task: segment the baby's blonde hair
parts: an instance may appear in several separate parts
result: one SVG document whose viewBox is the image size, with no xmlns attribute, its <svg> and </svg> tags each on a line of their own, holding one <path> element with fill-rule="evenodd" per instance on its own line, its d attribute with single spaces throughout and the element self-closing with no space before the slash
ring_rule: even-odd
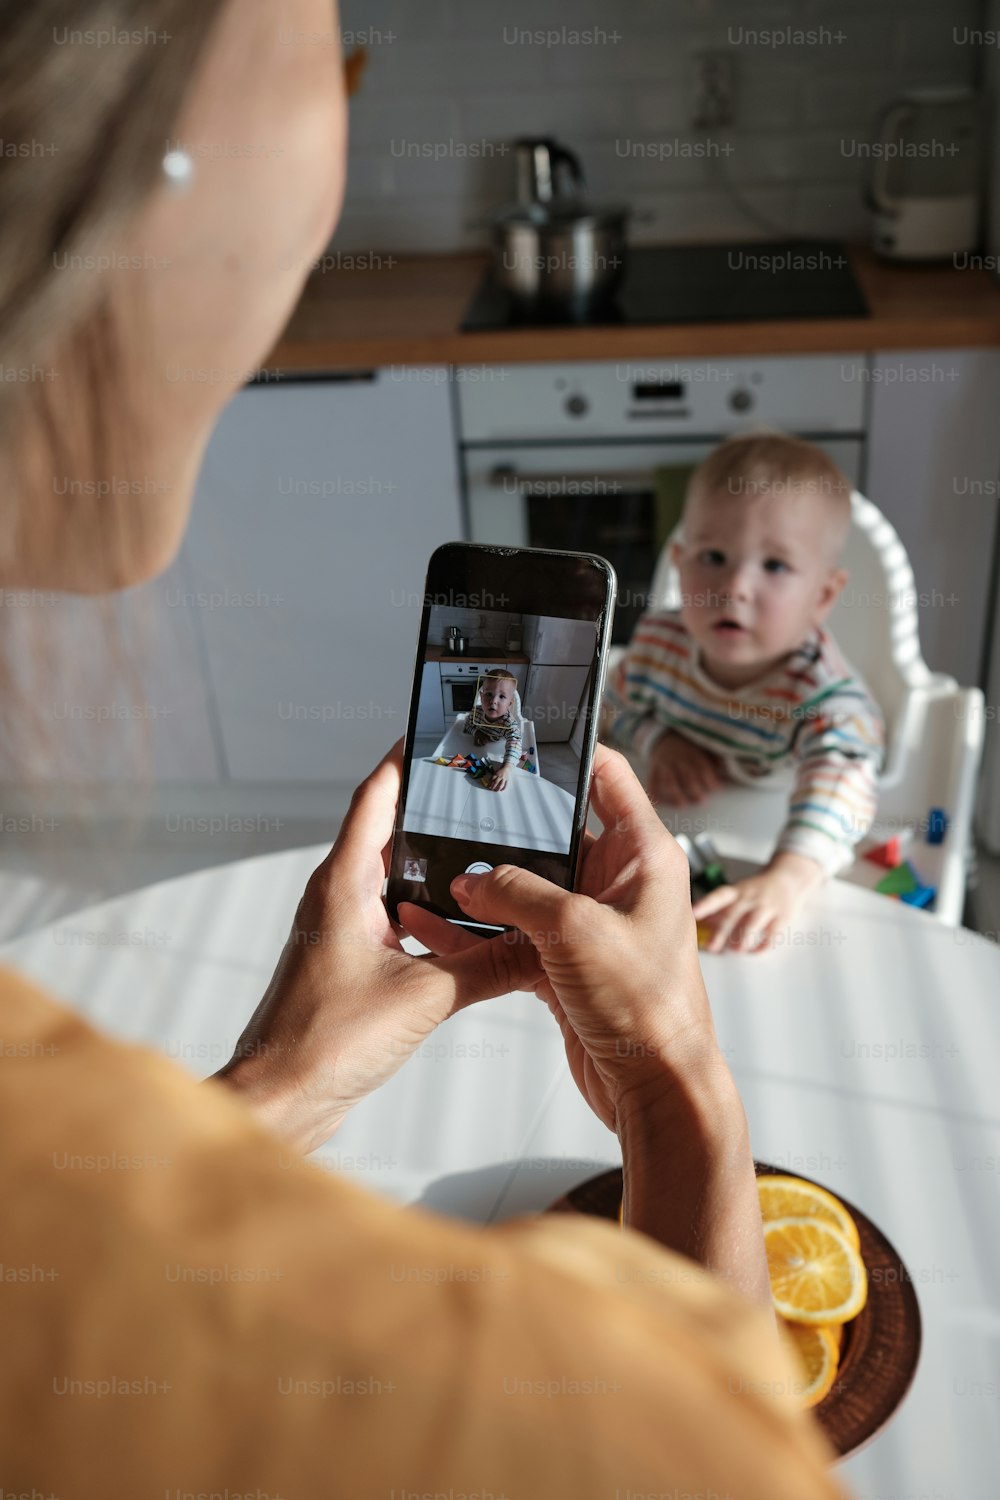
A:
<svg viewBox="0 0 1000 1500">
<path fill-rule="evenodd" d="M 714 449 L 692 474 L 685 503 L 685 515 L 700 497 L 727 495 L 753 498 L 758 495 L 777 494 L 793 499 L 812 498 L 821 503 L 828 522 L 833 562 L 838 557 L 851 524 L 851 483 L 829 456 L 813 443 L 778 432 L 759 431 L 730 437 Z"/>
</svg>

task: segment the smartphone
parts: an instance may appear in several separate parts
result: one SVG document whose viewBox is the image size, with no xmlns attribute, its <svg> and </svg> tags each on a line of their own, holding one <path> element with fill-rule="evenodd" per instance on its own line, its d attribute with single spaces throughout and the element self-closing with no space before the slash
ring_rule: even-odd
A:
<svg viewBox="0 0 1000 1500">
<path fill-rule="evenodd" d="M 405 900 L 476 932 L 501 932 L 470 920 L 450 895 L 450 882 L 462 872 L 485 873 L 498 864 L 515 864 L 573 890 L 586 822 L 589 786 L 617 591 L 614 569 L 603 557 L 582 553 L 451 543 L 433 552 L 427 573 L 386 898 L 393 921 Z"/>
</svg>

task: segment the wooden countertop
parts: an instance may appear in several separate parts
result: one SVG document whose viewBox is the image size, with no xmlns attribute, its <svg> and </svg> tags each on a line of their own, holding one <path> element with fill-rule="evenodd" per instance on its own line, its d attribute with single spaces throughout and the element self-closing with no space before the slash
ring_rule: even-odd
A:
<svg viewBox="0 0 1000 1500">
<path fill-rule="evenodd" d="M 289 324 L 263 368 L 289 374 L 328 371 L 366 370 L 394 365 L 437 365 L 585 360 L 695 358 L 1000 345 L 1000 290 L 984 270 L 888 265 L 862 246 L 850 249 L 851 261 L 872 313 L 868 319 L 834 319 L 618 327 L 524 329 L 462 334 L 459 324 L 489 262 L 485 253 L 434 256 L 342 255 L 336 268 L 313 273 Z"/>
<path fill-rule="evenodd" d="M 438 662 L 443 663 L 462 662 L 486 667 L 492 663 L 517 664 L 529 664 L 529 657 L 521 652 L 511 652 L 501 647 L 493 657 L 484 657 L 480 655 L 454 654 L 443 648 L 429 647 L 425 653 L 424 661 L 428 663 Z"/>
</svg>

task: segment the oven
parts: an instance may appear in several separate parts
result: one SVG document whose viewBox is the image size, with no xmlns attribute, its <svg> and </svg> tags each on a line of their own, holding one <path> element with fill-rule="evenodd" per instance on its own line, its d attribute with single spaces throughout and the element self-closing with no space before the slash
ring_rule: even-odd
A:
<svg viewBox="0 0 1000 1500">
<path fill-rule="evenodd" d="M 620 592 L 612 640 L 625 645 L 646 605 L 659 553 L 679 520 L 689 473 L 726 435 L 756 427 L 778 428 L 810 439 L 826 450 L 853 483 L 862 488 L 865 448 L 864 355 L 643 365 L 637 362 L 503 367 L 501 380 L 460 383 L 461 453 L 468 538 L 475 542 L 598 552 L 615 566 Z"/>
<path fill-rule="evenodd" d="M 459 658 L 441 662 L 441 677 L 444 720 L 447 726 L 457 714 L 469 712 L 475 706 L 477 683 L 480 675 L 492 666 L 506 664 L 502 662 L 486 662 L 482 660 L 464 661 Z"/>
</svg>

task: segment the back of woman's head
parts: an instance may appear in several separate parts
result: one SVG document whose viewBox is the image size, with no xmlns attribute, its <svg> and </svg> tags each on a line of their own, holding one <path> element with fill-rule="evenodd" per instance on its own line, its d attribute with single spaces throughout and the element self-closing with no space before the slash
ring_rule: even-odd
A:
<svg viewBox="0 0 1000 1500">
<path fill-rule="evenodd" d="M 157 181 L 169 138 L 203 47 L 222 6 L 222 0 L 16 0 L 0 9 L 0 218 L 4 226 L 4 253 L 0 263 L 0 348 L 9 367 L 25 366 L 46 350 L 52 329 L 79 322 L 102 302 L 101 276 L 85 260 L 106 255 Z M 2 415 L 31 398 L 16 381 L 3 383 Z"/>
<path fill-rule="evenodd" d="M 0 360 L 24 378 L 0 381 L 0 603 L 15 589 L 90 595 L 131 588 L 166 571 L 180 547 L 206 447 L 222 408 L 273 346 L 299 298 L 311 264 L 332 236 L 343 195 L 346 121 L 338 34 L 319 47 L 311 41 L 320 18 L 336 28 L 335 0 L 123 0 L 8 0 L 0 12 L 0 215 L 6 235 L 0 273 Z M 64 655 L 83 638 L 66 615 L 45 604 L 6 612 L 3 642 L 8 655 L 21 655 L 22 616 L 61 617 L 52 647 Z M 188 163 L 185 192 L 176 194 L 163 166 L 169 151 Z M 0 709 L 15 674 L 0 669 Z M 289 16 L 303 24 L 284 36 L 281 22 Z M 23 726 L 27 703 L 6 721 Z"/>
<path fill-rule="evenodd" d="M 51 597 L 20 593 L 21 585 L 45 588 L 53 545 L 75 553 L 74 584 L 86 592 L 108 577 L 128 577 L 136 547 L 135 528 L 122 526 L 120 511 L 87 487 L 67 501 L 57 499 L 71 483 L 125 470 L 139 435 L 130 424 L 130 377 L 124 356 L 123 322 L 142 317 L 140 281 L 107 274 L 108 263 L 161 176 L 163 156 L 224 0 L 7 0 L 0 10 L 0 213 L 5 238 L 0 263 L 0 584 L 4 600 L 3 662 L 0 666 L 0 768 L 30 775 L 33 762 L 54 750 L 51 728 L 45 723 L 38 678 L 53 679 L 52 661 L 67 639 Z"/>
</svg>

